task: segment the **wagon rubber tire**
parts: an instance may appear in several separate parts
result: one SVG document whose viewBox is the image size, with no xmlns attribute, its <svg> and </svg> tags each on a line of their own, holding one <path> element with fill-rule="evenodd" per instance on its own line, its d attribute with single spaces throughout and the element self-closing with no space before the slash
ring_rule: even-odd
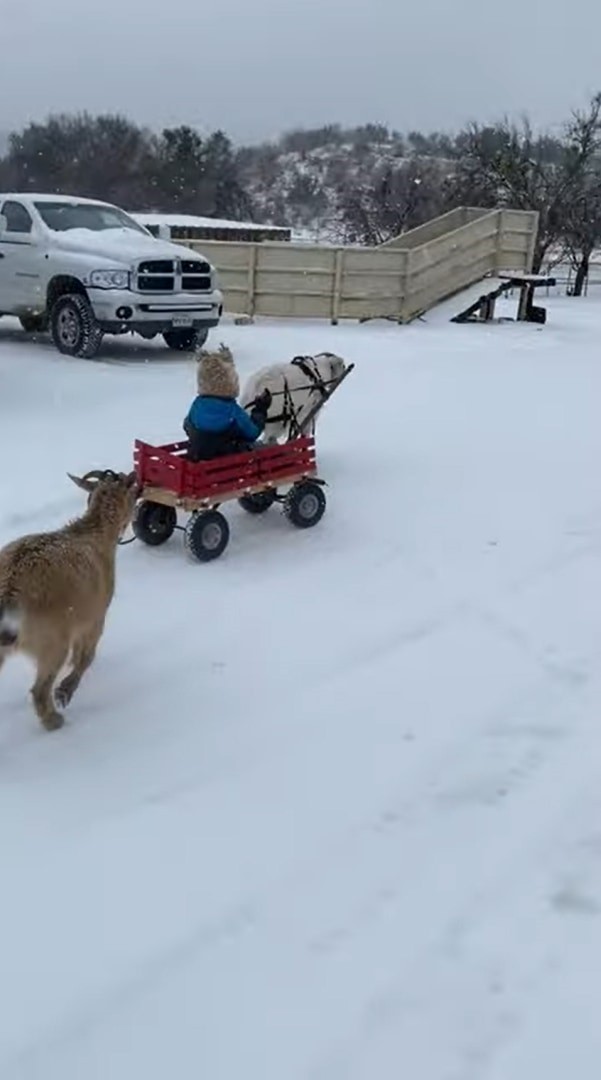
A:
<svg viewBox="0 0 601 1080">
<path fill-rule="evenodd" d="M 147 500 L 140 503 L 137 508 L 132 523 L 132 527 L 136 537 L 149 546 L 160 546 L 171 538 L 176 527 L 177 521 L 177 513 L 174 507 L 164 505 Z"/>
<path fill-rule="evenodd" d="M 289 491 L 284 503 L 284 512 L 289 521 L 298 528 L 311 528 L 321 520 L 326 508 L 326 499 L 321 486 L 313 481 L 304 481 L 297 484 Z"/>
<path fill-rule="evenodd" d="M 23 330 L 27 333 L 31 334 L 48 332 L 49 324 L 48 315 L 43 315 L 25 315 L 19 317 L 19 321 Z"/>
<path fill-rule="evenodd" d="M 225 549 L 229 541 L 230 532 L 227 519 L 218 510 L 199 511 L 190 517 L 185 530 L 185 545 L 188 552 L 196 559 L 201 562 L 211 561 L 219 557 Z"/>
<path fill-rule="evenodd" d="M 208 329 L 201 329 L 187 328 L 185 329 L 174 329 L 163 333 L 163 338 L 167 346 L 174 351 L 193 352 L 204 345 L 208 337 Z"/>
<path fill-rule="evenodd" d="M 258 492 L 240 497 L 238 500 L 239 505 L 248 513 L 254 515 L 258 515 L 264 513 L 272 506 L 276 499 L 276 493 L 273 491 L 265 491 L 263 492 Z"/>
<path fill-rule="evenodd" d="M 98 352 L 104 335 L 97 323 L 90 304 L 86 296 L 76 293 L 60 296 L 52 307 L 50 319 L 50 328 L 54 345 L 62 354 L 91 360 Z"/>
</svg>

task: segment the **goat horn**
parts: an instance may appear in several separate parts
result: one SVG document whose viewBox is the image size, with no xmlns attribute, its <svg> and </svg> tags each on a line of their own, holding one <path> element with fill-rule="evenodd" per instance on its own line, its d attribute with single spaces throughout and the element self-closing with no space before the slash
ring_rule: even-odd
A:
<svg viewBox="0 0 601 1080">
<path fill-rule="evenodd" d="M 67 474 L 74 484 L 88 493 L 92 492 L 93 485 L 88 481 L 84 478 L 78 477 L 68 472 Z"/>
<path fill-rule="evenodd" d="M 70 473 L 67 474 L 74 484 L 89 493 L 93 490 L 96 485 L 91 482 L 94 480 L 99 481 L 102 477 L 102 471 L 98 470 L 91 470 L 82 477 L 78 477 Z"/>
</svg>

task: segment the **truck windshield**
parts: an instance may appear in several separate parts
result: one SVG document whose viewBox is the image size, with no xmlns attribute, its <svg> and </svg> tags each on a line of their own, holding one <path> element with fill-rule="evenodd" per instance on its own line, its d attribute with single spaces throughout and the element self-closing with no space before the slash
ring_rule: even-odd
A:
<svg viewBox="0 0 601 1080">
<path fill-rule="evenodd" d="M 75 229 L 86 229 L 96 231 L 118 228 L 125 228 L 147 235 L 146 230 L 124 212 L 116 208 L 95 204 L 86 203 L 48 202 L 35 202 L 36 208 L 47 227 L 54 231 L 60 232 Z"/>
</svg>

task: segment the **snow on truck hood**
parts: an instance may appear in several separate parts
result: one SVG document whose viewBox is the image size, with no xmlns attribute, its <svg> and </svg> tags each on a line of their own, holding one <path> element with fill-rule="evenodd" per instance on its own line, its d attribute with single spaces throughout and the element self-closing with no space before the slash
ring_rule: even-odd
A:
<svg viewBox="0 0 601 1080">
<path fill-rule="evenodd" d="M 199 258 L 205 257 L 181 245 L 166 241 L 158 240 L 154 238 L 124 227 L 119 227 L 100 231 L 83 228 L 72 229 L 56 234 L 60 239 L 60 248 L 95 255 L 101 258 L 128 264 L 142 258 L 180 258 L 189 253 Z"/>
</svg>

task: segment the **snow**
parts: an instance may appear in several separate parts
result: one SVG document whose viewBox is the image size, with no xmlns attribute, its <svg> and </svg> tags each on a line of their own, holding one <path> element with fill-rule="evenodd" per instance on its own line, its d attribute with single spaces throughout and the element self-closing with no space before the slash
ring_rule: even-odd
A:
<svg viewBox="0 0 601 1080">
<path fill-rule="evenodd" d="M 421 1080 L 597 1080 L 601 1058 L 597 1004 L 601 981 L 601 797 L 599 739 L 601 603 L 600 364 L 601 303 L 550 297 L 548 325 L 451 325 L 445 319 L 464 303 L 461 296 L 413 327 L 268 322 L 240 328 L 226 323 L 213 336 L 233 347 L 242 374 L 292 355 L 330 349 L 358 365 L 320 419 L 317 451 L 330 502 L 316 529 L 296 532 L 274 509 L 261 519 L 228 505 L 233 540 L 222 560 L 203 566 L 187 560 L 178 537 L 159 550 L 132 544 L 119 550 L 118 588 L 98 655 L 56 736 L 39 730 L 27 697 L 31 674 L 24 660 L 7 663 L 0 679 L 0 957 L 0 1076 L 5 1080 L 163 1080 L 167 1075 L 225 1080 L 396 1080 L 402 1075 Z M 133 437 L 176 438 L 195 383 L 192 363 L 147 343 L 108 339 L 97 363 L 62 359 L 42 340 L 35 345 L 8 318 L 0 323 L 1 426 L 0 541 L 59 524 L 84 506 L 66 471 L 128 466 Z"/>
<path fill-rule="evenodd" d="M 19 192 L 3 193 L 3 197 L 9 199 L 16 199 L 24 201 L 30 205 L 34 203 L 43 202 L 48 202 L 55 203 L 59 201 L 67 203 L 84 204 L 98 206 L 113 206 L 113 204 L 107 203 L 102 200 L 83 197 L 66 193 L 40 193 L 28 191 L 26 192 Z"/>
<path fill-rule="evenodd" d="M 165 240 L 160 240 L 127 227 L 116 227 L 100 230 L 77 228 L 61 231 L 57 242 L 61 248 L 101 257 L 107 260 L 134 260 L 140 258 L 150 258 L 159 259 L 163 257 L 179 258 L 189 249 Z"/>
<path fill-rule="evenodd" d="M 245 222 L 183 214 L 173 214 L 152 212 L 144 213 L 136 212 L 129 215 L 144 226 L 165 225 L 170 227 L 193 228 L 229 229 L 238 230 L 242 229 L 259 231 L 268 228 L 275 228 L 271 225 L 264 225 L 254 222 Z"/>
</svg>

